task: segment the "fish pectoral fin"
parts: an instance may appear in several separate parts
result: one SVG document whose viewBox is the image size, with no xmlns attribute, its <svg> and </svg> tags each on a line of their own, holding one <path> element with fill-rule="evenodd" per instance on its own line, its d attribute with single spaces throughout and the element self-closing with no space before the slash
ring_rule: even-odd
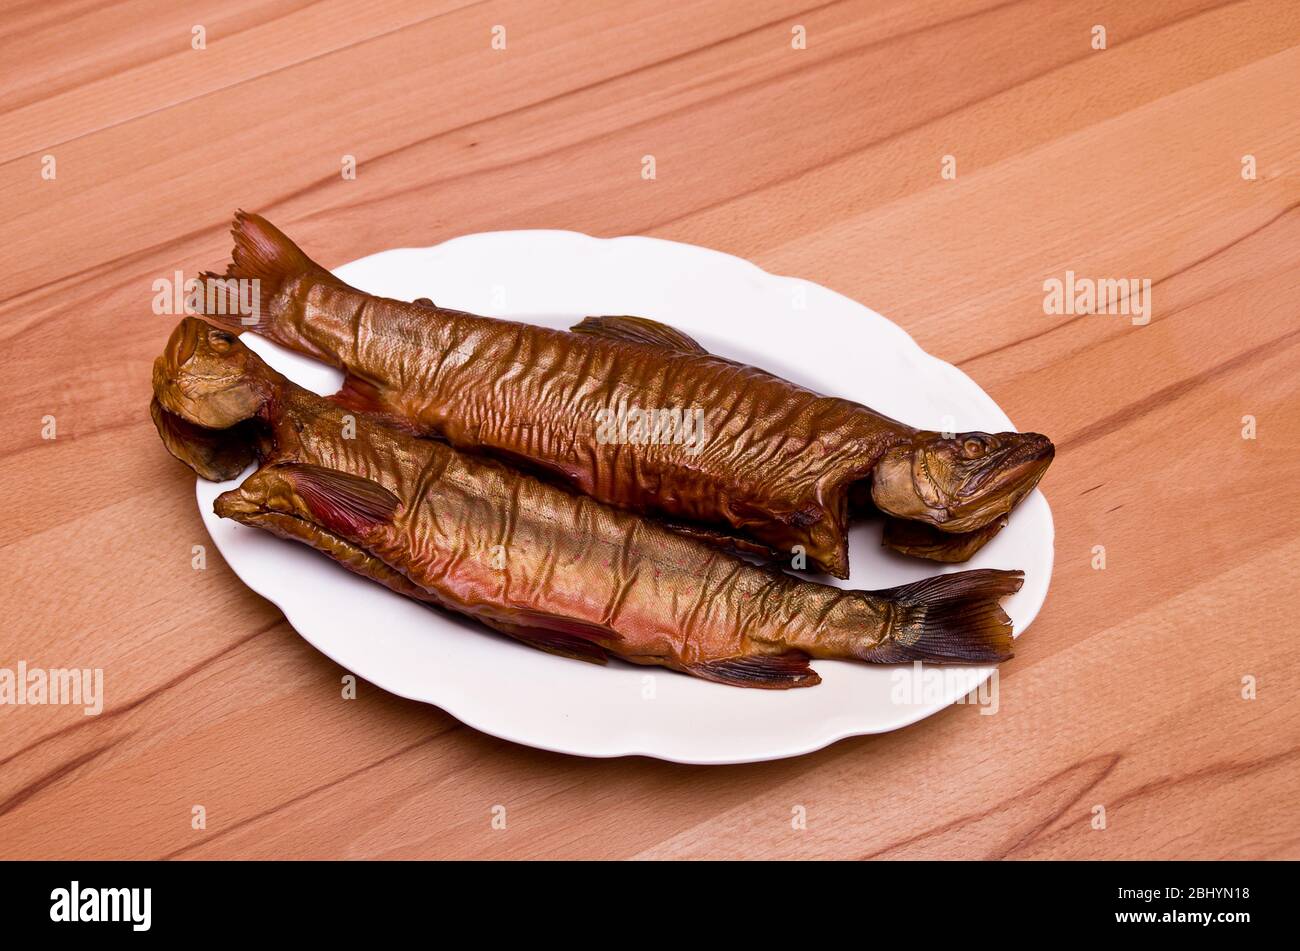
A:
<svg viewBox="0 0 1300 951">
<path fill-rule="evenodd" d="M 345 375 L 342 387 L 335 393 L 326 398 L 348 409 L 375 414 L 386 414 L 388 410 L 378 386 L 350 372 Z"/>
<path fill-rule="evenodd" d="M 907 555 L 947 563 L 960 563 L 968 560 L 1002 530 L 1008 523 L 1005 515 L 994 520 L 983 528 L 964 533 L 947 533 L 920 521 L 886 517 L 882 539 L 883 546 Z"/>
<path fill-rule="evenodd" d="M 377 526 L 391 522 L 399 505 L 399 499 L 388 489 L 369 479 L 321 466 L 301 463 L 287 463 L 269 468 L 286 477 L 316 521 L 326 528 L 349 538 L 360 537 Z"/>
<path fill-rule="evenodd" d="M 808 665 L 808 656 L 797 650 L 778 655 L 747 655 L 704 662 L 685 666 L 688 672 L 703 679 L 735 686 L 774 689 L 814 686 L 821 682 L 820 676 Z"/>
<path fill-rule="evenodd" d="M 645 344 L 670 350 L 708 354 L 707 350 L 686 334 L 670 326 L 648 318 L 626 315 L 612 316 L 588 316 L 569 330 L 576 333 L 620 341 Z"/>
</svg>

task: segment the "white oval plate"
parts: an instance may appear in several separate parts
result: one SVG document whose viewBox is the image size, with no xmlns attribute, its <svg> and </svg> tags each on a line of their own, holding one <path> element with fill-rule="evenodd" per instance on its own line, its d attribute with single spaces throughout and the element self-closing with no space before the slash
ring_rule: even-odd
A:
<svg viewBox="0 0 1300 951">
<path fill-rule="evenodd" d="M 395 694 L 437 705 L 470 726 L 496 736 L 543 749 L 594 757 L 637 754 L 699 765 L 747 762 L 801 755 L 848 736 L 894 730 L 928 716 L 981 686 L 992 667 L 900 668 L 821 660 L 813 662 L 824 681 L 816 688 L 776 691 L 728 687 L 663 670 L 613 662 L 603 667 L 547 655 L 460 619 L 443 616 L 351 573 L 311 549 L 213 515 L 212 500 L 241 479 L 222 484 L 198 481 L 197 498 L 207 529 L 227 562 L 246 585 L 278 605 L 294 628 L 312 645 L 358 676 Z M 598 239 L 575 232 L 535 230 L 474 234 L 430 248 L 388 250 L 337 268 L 336 275 L 367 292 L 407 300 L 428 296 L 442 306 L 561 327 L 593 314 L 637 314 L 677 326 L 720 355 L 743 360 L 825 393 L 856 400 L 912 425 L 937 430 L 1010 430 L 1015 428 L 993 400 L 960 370 L 927 354 L 898 326 L 853 300 L 809 282 L 770 274 L 742 259 L 696 246 L 644 237 Z M 1046 597 L 1053 560 L 1053 524 L 1047 500 L 1036 490 L 1019 505 L 1008 526 L 966 566 L 1024 569 L 1025 587 L 1004 603 L 1020 636 Z M 882 588 L 959 568 L 900 557 L 879 547 L 880 522 L 855 525 L 851 537 L 852 588 Z M 243 340 L 288 377 L 324 396 L 341 386 L 341 373 L 247 333 Z"/>
</svg>

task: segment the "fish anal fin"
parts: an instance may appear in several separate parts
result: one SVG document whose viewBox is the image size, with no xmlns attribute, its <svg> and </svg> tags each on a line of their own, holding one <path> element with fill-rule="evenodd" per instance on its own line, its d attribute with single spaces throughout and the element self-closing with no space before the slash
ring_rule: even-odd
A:
<svg viewBox="0 0 1300 951">
<path fill-rule="evenodd" d="M 399 504 L 397 496 L 381 485 L 369 479 L 320 466 L 300 463 L 290 463 L 277 467 L 290 481 L 313 517 L 324 527 L 348 537 L 358 537 L 392 521 Z"/>
<path fill-rule="evenodd" d="M 688 665 L 687 671 L 700 678 L 724 684 L 752 688 L 779 689 L 814 686 L 821 682 L 820 676 L 808 665 L 808 656 L 797 650 L 778 655 L 753 655 L 728 658 Z"/>
<path fill-rule="evenodd" d="M 507 618 L 483 619 L 493 627 L 531 646 L 546 652 L 575 659 L 604 664 L 609 654 L 603 644 L 620 640 L 617 633 L 602 627 L 574 619 L 526 611 L 513 613 Z"/>
<path fill-rule="evenodd" d="M 500 622 L 493 622 L 492 626 L 513 638 L 534 648 L 545 652 L 572 659 L 603 665 L 607 663 L 608 652 L 597 644 L 584 639 L 563 634 L 557 632 Z"/>
<path fill-rule="evenodd" d="M 660 322 L 647 318 L 628 315 L 611 316 L 588 316 L 571 328 L 571 332 L 626 342 L 644 344 L 670 350 L 705 354 L 709 353 L 699 343 L 681 331 Z"/>
</svg>

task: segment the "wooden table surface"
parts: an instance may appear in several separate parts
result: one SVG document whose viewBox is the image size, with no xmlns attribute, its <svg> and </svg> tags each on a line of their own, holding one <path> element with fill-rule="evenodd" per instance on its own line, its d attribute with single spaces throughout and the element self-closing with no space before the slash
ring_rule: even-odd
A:
<svg viewBox="0 0 1300 951">
<path fill-rule="evenodd" d="M 1300 628 L 1297 623 L 1300 321 L 1300 3 L 1074 0 L 638 2 L 123 2 L 25 2 L 10 4 L 0 25 L 0 181 L 6 248 L 0 257 L 1 573 L 5 611 L 0 668 L 102 667 L 106 704 L 98 717 L 71 706 L 0 705 L 0 857 L 1300 857 Z M 960 704 L 896 734 L 851 739 L 798 759 L 718 769 L 641 759 L 587 760 L 512 746 L 362 682 L 355 702 L 340 699 L 342 670 L 297 636 L 275 607 L 242 586 L 209 543 L 193 499 L 193 475 L 165 454 L 148 419 L 149 369 L 176 318 L 153 313 L 153 281 L 223 264 L 233 209 L 264 211 L 330 267 L 378 250 L 498 228 L 567 228 L 598 235 L 645 234 L 711 246 L 829 286 L 881 311 L 981 384 L 1020 426 L 1053 435 L 1059 454 L 1043 485 L 1057 521 L 1056 573 L 1044 611 L 1002 674 L 997 715 Z M 1150 280 L 1150 317 L 1045 313 L 1045 281 L 1087 278 Z M 209 544 L 206 570 L 191 567 L 196 544 Z"/>
</svg>

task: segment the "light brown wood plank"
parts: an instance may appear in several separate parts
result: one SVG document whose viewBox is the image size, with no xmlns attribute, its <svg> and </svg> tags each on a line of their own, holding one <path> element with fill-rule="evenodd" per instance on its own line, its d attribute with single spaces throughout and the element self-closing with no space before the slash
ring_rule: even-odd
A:
<svg viewBox="0 0 1300 951">
<path fill-rule="evenodd" d="M 1287 494 L 1300 478 L 1300 8 L 1283 0 L 841 2 L 629 3 L 206 3 L 17 3 L 0 24 L 0 196 L 7 228 L 0 268 L 0 481 L 0 568 L 9 620 L 0 636 L 0 665 L 103 666 L 108 704 L 97 718 L 63 706 L 0 707 L 0 857 L 813 857 L 1300 858 L 1300 821 L 1291 805 L 1300 775 L 1300 655 L 1290 603 L 1300 577 L 1300 535 Z M 382 249 L 497 228 L 571 228 L 601 235 L 643 233 L 715 247 L 847 293 L 897 321 L 929 350 L 960 365 L 1023 426 L 1052 434 L 1060 453 L 1043 485 L 1057 521 L 1057 563 L 1048 604 L 1001 675 L 997 714 L 959 705 L 896 734 L 852 739 L 797 760 L 704 770 L 640 759 L 589 761 L 516 747 L 362 683 L 358 701 L 340 699 L 342 669 L 307 646 L 272 606 L 241 586 L 208 541 L 193 501 L 193 478 L 162 451 L 148 419 L 149 371 L 173 320 L 150 312 L 153 280 L 222 263 L 229 215 L 237 206 L 268 212 L 330 266 Z M 1151 322 L 1044 314 L 1043 282 L 1065 273 L 1153 281 Z M 507 26 L 507 51 L 489 48 L 492 25 Z M 639 178 L 643 154 L 657 156 L 657 181 Z M 208 49 L 189 48 L 194 23 L 208 27 Z M 807 26 L 808 49 L 790 49 L 792 25 Z M 1089 47 L 1094 23 L 1108 27 L 1108 49 Z M 357 180 L 339 177 L 342 155 L 357 156 Z M 495 804 L 508 807 L 508 831 L 490 828 Z M 207 545 L 207 569 L 191 568 L 191 546 Z M 40 438 L 44 415 L 58 418 L 58 439 Z M 56 156 L 57 179 L 41 179 L 42 155 Z M 207 829 L 190 828 L 194 804 L 208 809 Z M 942 156 L 956 156 L 957 178 L 940 178 Z M 1243 155 L 1256 156 L 1257 179 L 1242 179 Z M 793 807 L 807 808 L 807 830 L 790 827 Z M 1241 698 L 1245 676 L 1257 678 L 1257 699 Z M 1257 419 L 1257 439 L 1240 436 L 1246 415 Z M 1095 545 L 1106 547 L 1106 570 L 1091 567 Z"/>
</svg>

